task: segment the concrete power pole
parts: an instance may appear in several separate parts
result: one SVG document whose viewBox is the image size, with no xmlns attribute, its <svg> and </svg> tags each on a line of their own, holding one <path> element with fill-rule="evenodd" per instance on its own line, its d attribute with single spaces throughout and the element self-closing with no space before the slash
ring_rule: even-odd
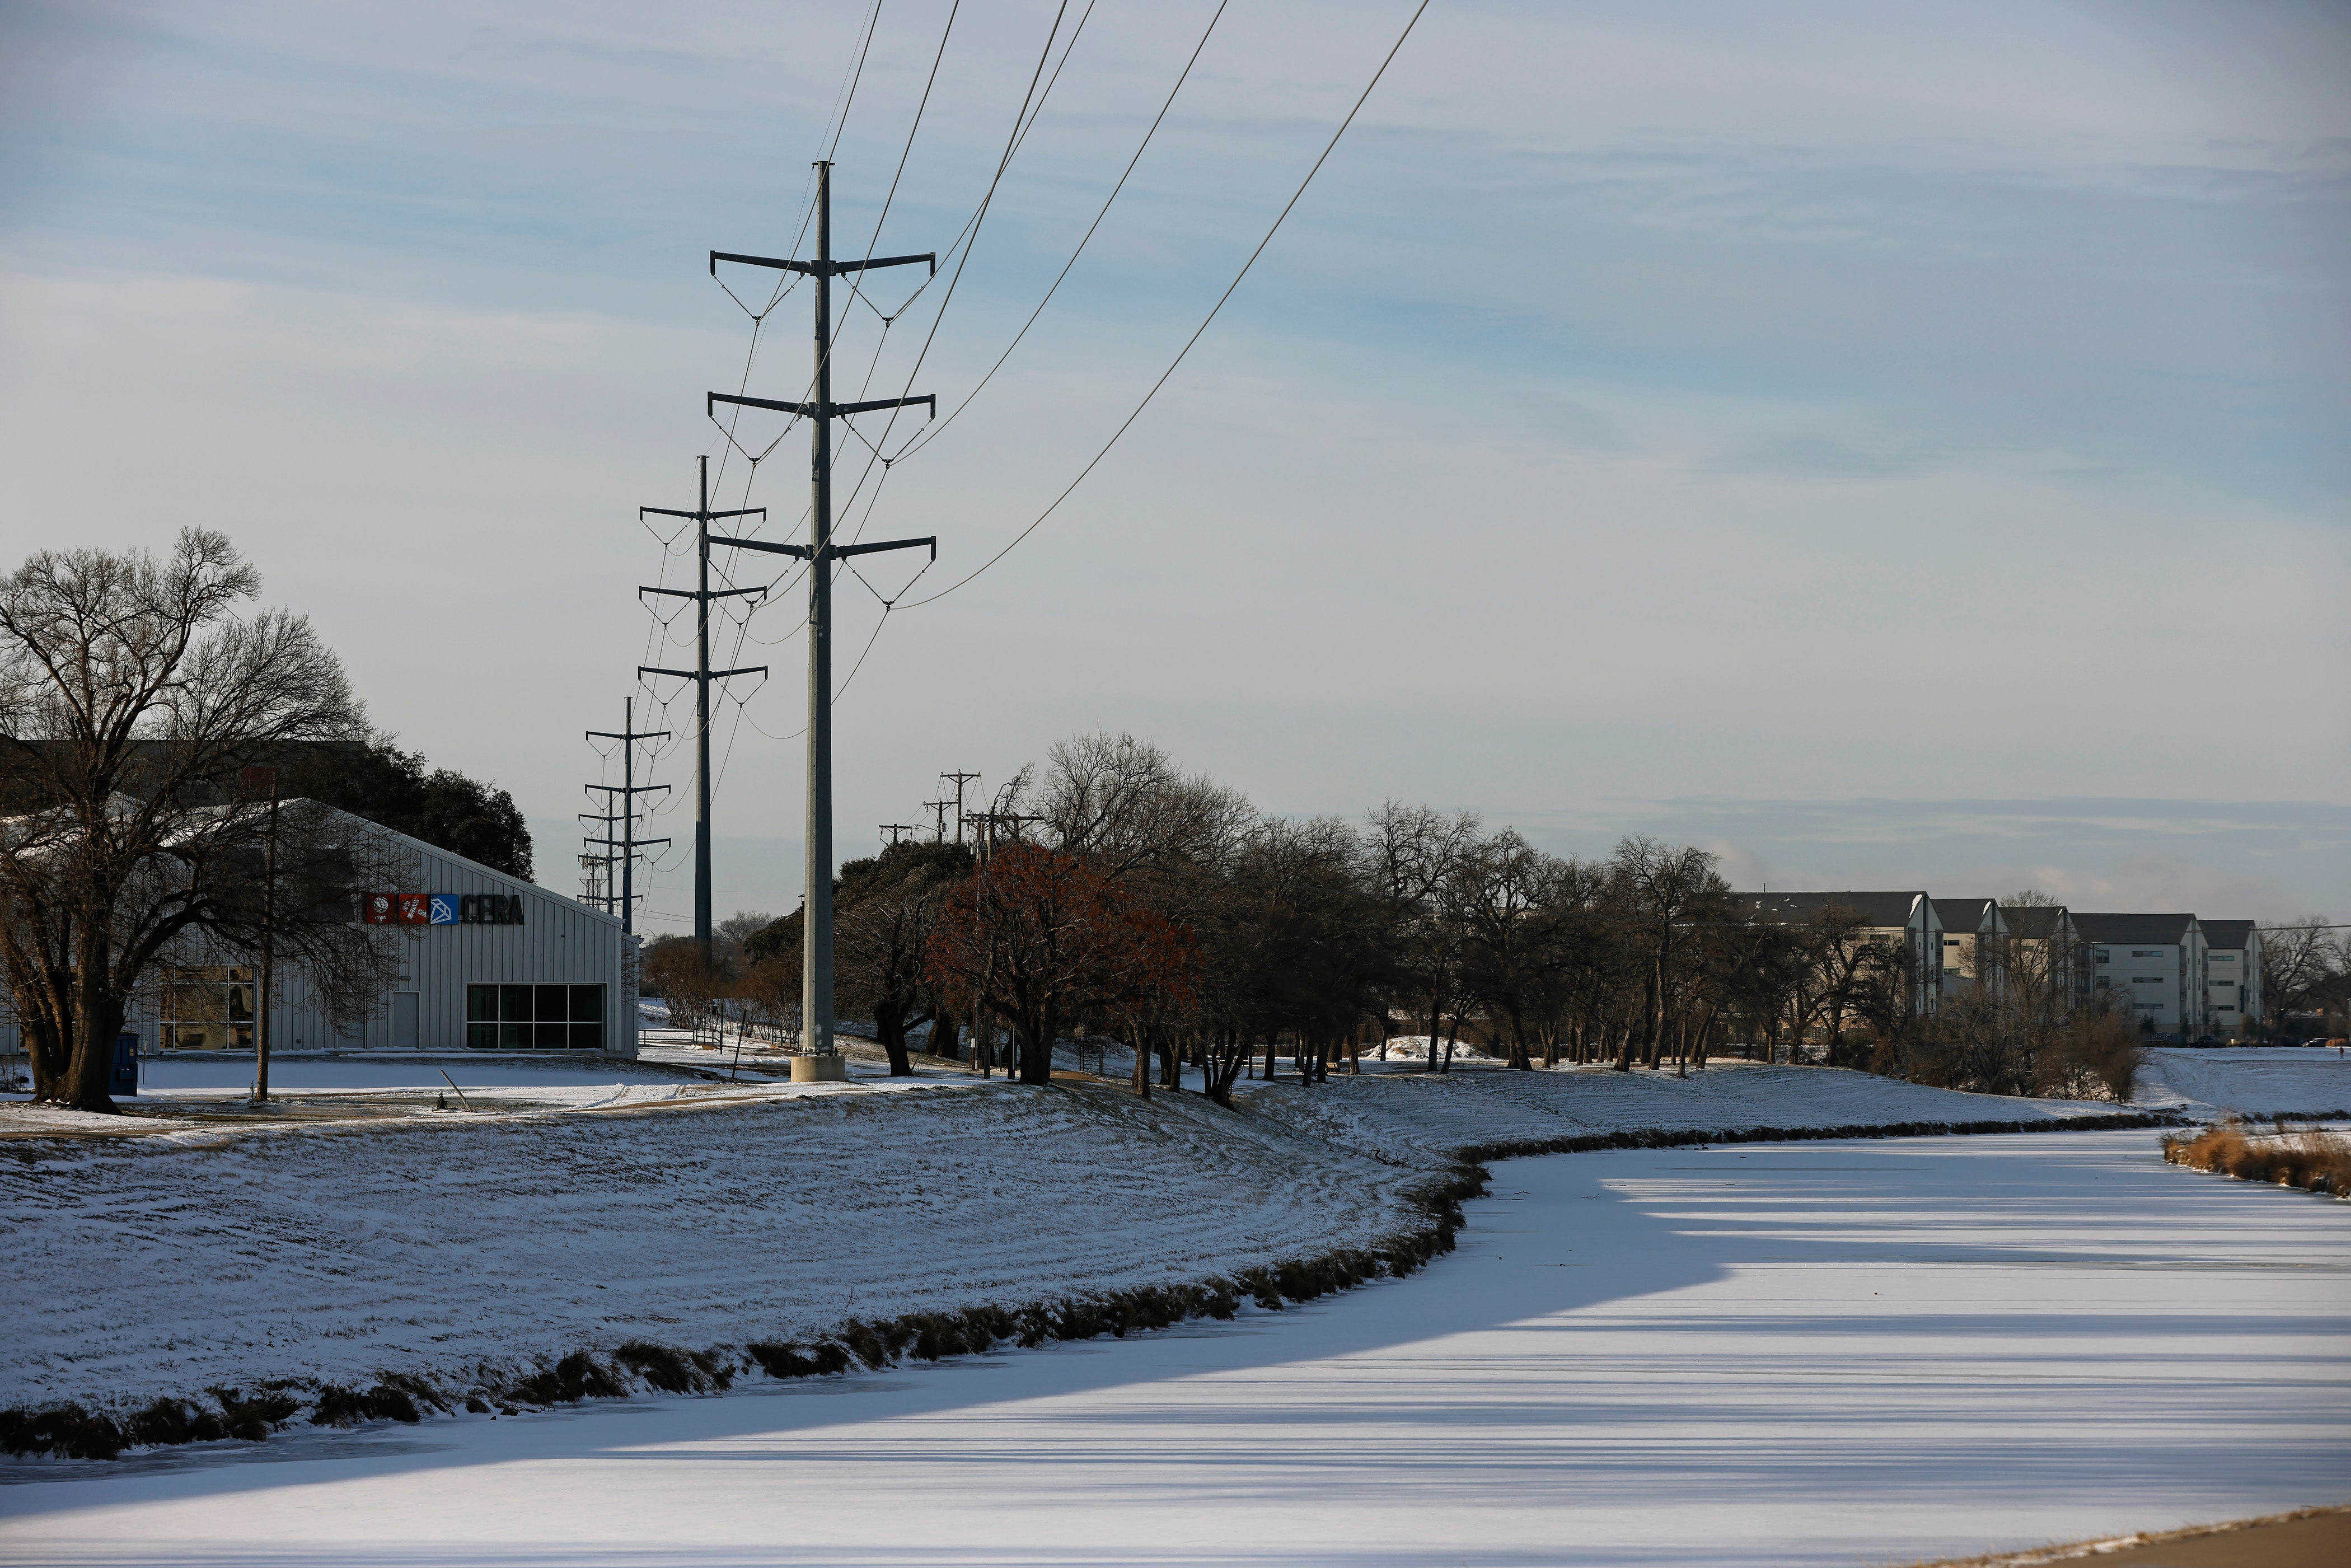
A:
<svg viewBox="0 0 2351 1568">
<path fill-rule="evenodd" d="M 640 680 L 648 673 L 690 679 L 695 683 L 696 809 L 695 822 L 695 940 L 705 968 L 713 962 L 710 726 L 709 697 L 712 684 L 737 674 L 768 674 L 766 666 L 712 671 L 709 654 L 709 612 L 712 600 L 738 596 L 764 597 L 763 588 L 711 589 L 709 583 L 711 535 L 708 525 L 714 520 L 767 514 L 764 507 L 713 512 L 709 507 L 707 455 L 698 457 L 698 505 L 694 511 L 640 507 L 640 519 L 653 515 L 692 519 L 697 528 L 697 588 L 692 591 L 643 587 L 639 592 L 695 600 L 697 664 L 693 672 L 640 665 Z"/>
<path fill-rule="evenodd" d="M 935 272 L 935 253 L 846 261 L 832 258 L 830 221 L 830 162 L 818 162 L 817 256 L 811 261 L 710 252 L 710 270 L 724 261 L 798 273 L 814 279 L 814 380 L 810 402 L 787 402 L 712 392 L 707 394 L 706 412 L 719 402 L 777 411 L 809 419 L 811 425 L 811 520 L 809 544 L 800 546 L 716 538 L 711 542 L 795 557 L 808 562 L 808 695 L 803 1002 L 803 1041 L 809 1057 L 834 1059 L 832 877 L 831 587 L 836 560 L 856 555 L 921 546 L 936 552 L 935 537 L 841 546 L 833 543 L 831 487 L 831 422 L 844 415 L 921 404 L 935 415 L 935 396 L 909 396 L 841 403 L 832 402 L 830 359 L 833 329 L 830 284 L 835 277 L 921 261 Z M 808 1068 L 809 1078 L 839 1078 L 843 1067 L 831 1059 Z"/>
</svg>

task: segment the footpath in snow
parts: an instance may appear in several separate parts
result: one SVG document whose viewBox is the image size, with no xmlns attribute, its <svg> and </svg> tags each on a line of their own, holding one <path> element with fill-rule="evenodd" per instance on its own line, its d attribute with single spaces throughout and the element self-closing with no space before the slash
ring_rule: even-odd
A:
<svg viewBox="0 0 2351 1568">
<path fill-rule="evenodd" d="M 2187 1176 L 2163 1166 L 2148 1131 L 1616 1151 L 1510 1161 L 1469 1214 L 1458 1250 L 1415 1278 L 1216 1324 L 810 1382 L 759 1385 L 739 1397 L 608 1402 L 513 1420 L 443 1420 L 159 1452 L 110 1465 L 47 1461 L 12 1466 L 0 1490 L 0 1557 L 39 1564 L 450 1565 L 856 1563 L 862 1568 L 967 1568 L 1006 1563 L 1192 1568 L 1684 1563 L 1790 1568 L 1939 1558 L 2351 1500 L 2351 1236 L 2340 1207 L 2300 1195 Z"/>
</svg>

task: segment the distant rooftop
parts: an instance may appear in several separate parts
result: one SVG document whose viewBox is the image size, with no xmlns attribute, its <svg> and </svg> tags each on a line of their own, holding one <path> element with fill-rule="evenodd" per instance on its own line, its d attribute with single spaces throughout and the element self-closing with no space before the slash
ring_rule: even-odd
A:
<svg viewBox="0 0 2351 1568">
<path fill-rule="evenodd" d="M 2038 905 L 2001 905 L 2001 915 L 2011 936 L 2029 940 L 2047 939 L 2059 929 L 2061 923 L 2068 917 L 2068 912 L 2062 906 Z"/>
<path fill-rule="evenodd" d="M 2151 943 L 2175 946 L 2184 942 L 2189 927 L 2197 918 L 2191 914 L 2075 913 L 2073 916 L 2078 934 L 2087 941 L 2108 943 Z"/>
<path fill-rule="evenodd" d="M 2199 920 L 2210 947 L 2227 950 L 2243 950 L 2250 945 L 2257 923 L 2252 920 Z"/>
<path fill-rule="evenodd" d="M 1988 898 L 1968 898 L 1959 899 L 1937 898 L 1932 901 L 1938 922 L 1946 932 L 1978 933 L 1985 924 L 1989 911 L 1994 907 L 1995 901 Z"/>
<path fill-rule="evenodd" d="M 1925 893 L 1914 891 L 1830 891 L 1779 894 L 1734 894 L 1733 904 L 1755 919 L 1775 923 L 1799 923 L 1813 920 L 1824 909 L 1835 906 L 1851 912 L 1871 927 L 1906 927 Z"/>
</svg>

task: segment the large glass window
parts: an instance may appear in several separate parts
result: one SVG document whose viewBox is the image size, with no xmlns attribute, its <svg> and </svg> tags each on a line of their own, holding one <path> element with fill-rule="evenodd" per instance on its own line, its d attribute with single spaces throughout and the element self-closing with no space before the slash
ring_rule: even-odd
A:
<svg viewBox="0 0 2351 1568">
<path fill-rule="evenodd" d="M 163 971 L 159 1005 L 159 1044 L 165 1050 L 249 1050 L 255 1048 L 255 972 L 249 967 L 206 967 L 169 968 Z"/>
<path fill-rule="evenodd" d="M 605 988 L 601 985 L 475 985 L 467 986 L 466 1045 L 474 1050 L 601 1050 L 604 1044 Z"/>
</svg>

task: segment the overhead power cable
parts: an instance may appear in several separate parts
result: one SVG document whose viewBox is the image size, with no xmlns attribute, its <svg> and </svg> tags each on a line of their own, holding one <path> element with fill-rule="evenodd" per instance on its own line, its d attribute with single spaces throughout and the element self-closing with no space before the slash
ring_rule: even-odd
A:
<svg viewBox="0 0 2351 1568">
<path fill-rule="evenodd" d="M 1086 479 L 1148 406 L 1216 319 L 1300 200 L 1387 70 L 1426 10 L 1430 0 L 1421 0 L 1402 32 L 1330 141 L 1229 285 L 1169 365 L 1088 464 L 1037 517 L 977 569 L 938 592 L 904 606 L 912 609 L 935 602 L 975 580 L 1016 548 L 1048 519 Z"/>
<path fill-rule="evenodd" d="M 988 384 L 1045 309 L 1085 249 L 1133 174 L 1204 50 L 1230 0 L 1220 0 L 1183 69 L 1111 193 L 1035 309 L 985 375 L 945 418 L 928 426 L 892 461 L 901 460 L 923 449 L 946 429 Z"/>
</svg>

